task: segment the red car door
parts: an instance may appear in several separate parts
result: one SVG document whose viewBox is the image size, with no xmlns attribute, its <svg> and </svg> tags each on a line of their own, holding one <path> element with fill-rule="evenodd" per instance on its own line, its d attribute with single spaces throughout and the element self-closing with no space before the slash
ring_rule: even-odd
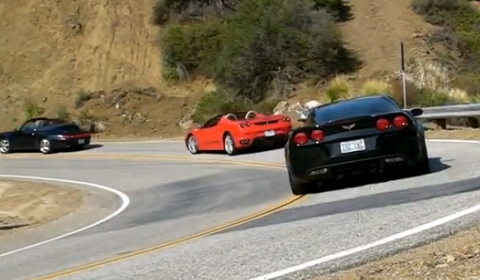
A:
<svg viewBox="0 0 480 280">
<path fill-rule="evenodd" d="M 218 150 L 218 144 L 221 140 L 221 134 L 218 124 L 221 119 L 224 115 L 219 115 L 207 121 L 200 129 L 196 131 L 195 135 L 200 149 L 203 150 Z M 224 147 L 221 144 L 220 147 Z"/>
</svg>

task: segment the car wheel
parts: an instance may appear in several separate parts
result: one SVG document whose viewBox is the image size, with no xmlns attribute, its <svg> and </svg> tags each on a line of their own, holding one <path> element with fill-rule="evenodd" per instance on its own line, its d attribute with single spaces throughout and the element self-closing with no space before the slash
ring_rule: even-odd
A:
<svg viewBox="0 0 480 280">
<path fill-rule="evenodd" d="M 7 139 L 1 139 L 0 142 L 0 153 L 5 154 L 9 153 L 10 151 L 10 141 Z"/>
<path fill-rule="evenodd" d="M 238 153 L 238 149 L 235 147 L 235 143 L 233 138 L 228 132 L 224 137 L 223 141 L 224 145 L 224 150 L 228 155 L 232 156 L 237 154 Z"/>
<path fill-rule="evenodd" d="M 303 183 L 303 184 L 298 182 L 292 178 L 292 176 L 288 172 L 289 181 L 292 193 L 292 194 L 297 196 L 309 194 L 313 192 L 317 186 L 317 182 Z"/>
<path fill-rule="evenodd" d="M 39 149 L 42 154 L 48 154 L 52 152 L 52 146 L 51 142 L 47 139 L 41 139 L 39 145 Z"/>
<path fill-rule="evenodd" d="M 199 153 L 197 140 L 191 135 L 190 135 L 187 140 L 187 148 L 188 150 L 191 154 L 195 154 Z"/>
<path fill-rule="evenodd" d="M 414 166 L 413 171 L 414 175 L 425 175 L 431 173 L 431 168 L 430 168 L 428 152 L 426 147 L 426 143 L 424 142 L 423 141 L 422 148 L 422 159 Z"/>
<path fill-rule="evenodd" d="M 430 168 L 428 152 L 426 147 L 426 143 L 424 142 L 422 146 L 423 154 L 421 163 L 419 165 L 419 172 L 422 174 L 427 174 L 431 173 L 431 168 Z"/>
</svg>

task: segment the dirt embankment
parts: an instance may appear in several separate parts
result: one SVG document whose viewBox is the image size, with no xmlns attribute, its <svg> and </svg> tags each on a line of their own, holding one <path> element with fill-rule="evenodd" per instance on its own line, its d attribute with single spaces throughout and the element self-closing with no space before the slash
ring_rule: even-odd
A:
<svg viewBox="0 0 480 280">
<path fill-rule="evenodd" d="M 209 84 L 201 79 L 185 85 L 167 84 L 162 77 L 160 51 L 156 42 L 159 29 L 149 23 L 154 0 L 115 0 L 65 1 L 29 0 L 0 2 L 0 56 L 2 60 L 0 72 L 0 130 L 12 128 L 24 119 L 24 112 L 29 111 L 24 104 L 25 99 L 32 99 L 44 110 L 46 115 L 55 115 L 60 111 L 88 121 L 100 121 L 106 134 L 136 136 L 169 136 L 182 133 L 178 123 L 188 113 Z M 411 11 L 408 1 L 359 0 L 351 2 L 353 19 L 342 24 L 342 29 L 350 46 L 359 52 L 365 63 L 359 74 L 361 78 L 380 73 L 397 71 L 399 65 L 398 43 L 404 40 L 408 56 L 420 43 L 411 36 L 430 27 Z M 157 89 L 151 95 L 150 87 Z M 90 99 L 84 95 L 93 92 Z M 78 98 L 88 100 L 78 103 Z M 128 94 L 122 92 L 126 87 Z"/>
<path fill-rule="evenodd" d="M 42 183 L 0 180 L 0 239 L 5 236 L 23 230 L 32 228 L 53 221 L 70 213 L 82 206 L 83 202 L 83 192 L 77 189 L 69 187 L 63 187 Z"/>
<path fill-rule="evenodd" d="M 189 98 L 203 92 L 203 81 L 196 82 L 191 85 L 179 86 L 164 83 L 161 74 L 160 51 L 155 43 L 159 30 L 149 23 L 153 0 L 118 0 L 66 1 L 21 0 L 17 1 L 1 1 L 0 6 L 0 56 L 2 61 L 0 69 L 0 130 L 9 129 L 23 121 L 27 112 L 33 110 L 26 107 L 25 100 L 30 99 L 48 115 L 54 115 L 61 111 L 80 119 L 102 121 L 106 134 L 151 135 L 179 133 L 178 122 L 195 101 Z M 85 94 L 95 92 L 87 102 L 77 102 L 80 99 L 86 100 Z M 155 88 L 154 94 L 142 94 L 147 88 Z M 128 88 L 129 95 L 121 95 L 122 90 L 111 90 Z"/>
</svg>

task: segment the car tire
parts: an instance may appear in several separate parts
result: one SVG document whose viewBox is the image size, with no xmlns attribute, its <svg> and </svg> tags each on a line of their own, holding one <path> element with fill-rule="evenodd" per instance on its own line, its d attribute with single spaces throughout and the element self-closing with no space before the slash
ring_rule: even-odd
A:
<svg viewBox="0 0 480 280">
<path fill-rule="evenodd" d="M 236 155 L 238 154 L 238 150 L 235 146 L 235 142 L 233 138 L 230 133 L 226 133 L 223 139 L 223 143 L 224 151 L 230 156 Z"/>
<path fill-rule="evenodd" d="M 190 135 L 187 139 L 186 144 L 187 150 L 192 154 L 198 154 L 199 152 L 198 146 L 198 142 L 197 141 L 193 135 Z"/>
<path fill-rule="evenodd" d="M 52 153 L 53 149 L 51 141 L 45 138 L 44 138 L 40 140 L 39 145 L 39 149 L 42 154 L 48 154 Z"/>
<path fill-rule="evenodd" d="M 293 179 L 289 172 L 288 175 L 292 194 L 297 196 L 306 195 L 311 193 L 314 192 L 314 191 L 318 184 L 317 182 L 304 183 L 300 183 Z"/>
<path fill-rule="evenodd" d="M 415 166 L 413 170 L 414 174 L 417 175 L 425 175 L 431 173 L 431 168 L 430 168 L 428 152 L 427 150 L 425 140 L 422 145 L 422 158 Z"/>
<path fill-rule="evenodd" d="M 423 154 L 421 163 L 419 165 L 419 171 L 422 175 L 431 173 L 431 168 L 430 168 L 428 152 L 427 150 L 425 141 L 424 141 L 422 146 Z"/>
<path fill-rule="evenodd" d="M 11 149 L 10 148 L 10 142 L 9 140 L 4 138 L 5 139 L 0 139 L 0 153 L 5 154 L 6 154 L 10 153 Z"/>
</svg>

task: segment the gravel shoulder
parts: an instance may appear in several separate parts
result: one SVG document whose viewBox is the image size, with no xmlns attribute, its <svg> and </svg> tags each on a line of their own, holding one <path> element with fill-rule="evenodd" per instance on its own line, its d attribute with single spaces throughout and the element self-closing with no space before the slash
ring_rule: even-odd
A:
<svg viewBox="0 0 480 280">
<path fill-rule="evenodd" d="M 404 251 L 398 254 L 375 261 L 344 271 L 340 271 L 333 274 L 322 275 L 311 278 L 317 280 L 331 280 L 402 279 L 459 279 L 480 279 L 480 225 L 473 225 L 473 227 L 432 243 L 419 247 Z M 454 129 L 450 130 L 435 130 L 427 131 L 427 137 L 431 139 L 445 139 L 480 140 L 480 129 Z"/>
<path fill-rule="evenodd" d="M 32 229 L 39 226 L 52 222 L 73 212 L 83 205 L 83 191 L 72 187 L 53 185 L 45 183 L 20 181 L 0 180 L 0 241 L 11 234 L 18 234 L 23 231 Z"/>
</svg>

